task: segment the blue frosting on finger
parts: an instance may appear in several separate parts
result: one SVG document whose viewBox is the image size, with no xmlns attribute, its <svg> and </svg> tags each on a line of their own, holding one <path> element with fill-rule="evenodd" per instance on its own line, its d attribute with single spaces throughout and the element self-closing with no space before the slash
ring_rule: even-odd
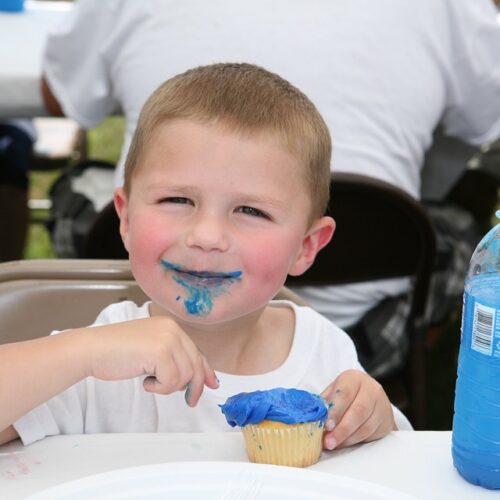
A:
<svg viewBox="0 0 500 500">
<path fill-rule="evenodd" d="M 243 427 L 248 424 L 257 424 L 264 420 L 270 420 L 290 424 L 318 421 L 323 423 L 328 415 L 328 406 L 321 396 L 307 391 L 295 389 L 276 388 L 270 390 L 241 393 L 228 398 L 224 405 L 219 405 L 229 424 L 233 427 L 238 426 Z"/>
</svg>

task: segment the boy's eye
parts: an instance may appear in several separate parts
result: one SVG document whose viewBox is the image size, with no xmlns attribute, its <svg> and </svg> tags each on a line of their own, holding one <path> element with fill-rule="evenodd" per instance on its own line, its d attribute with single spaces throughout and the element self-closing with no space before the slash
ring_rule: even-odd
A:
<svg viewBox="0 0 500 500">
<path fill-rule="evenodd" d="M 242 206 L 237 209 L 237 212 L 256 217 L 260 217 L 262 218 L 269 219 L 270 217 L 265 213 L 255 208 L 247 206 Z"/>
<path fill-rule="evenodd" d="M 184 204 L 193 204 L 191 200 L 187 198 L 183 197 L 166 197 L 159 200 L 160 203 Z"/>
</svg>

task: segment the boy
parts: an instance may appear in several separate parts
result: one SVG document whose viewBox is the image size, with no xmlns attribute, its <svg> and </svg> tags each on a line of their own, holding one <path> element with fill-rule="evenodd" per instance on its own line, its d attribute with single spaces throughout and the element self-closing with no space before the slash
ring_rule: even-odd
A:
<svg viewBox="0 0 500 500">
<path fill-rule="evenodd" d="M 218 64 L 196 68 L 167 81 L 155 91 L 143 108 L 127 160 L 124 186 L 115 192 L 115 205 L 120 218 L 120 232 L 129 254 L 134 277 L 152 301 L 139 307 L 129 302 L 111 305 L 100 313 L 93 328 L 77 329 L 29 342 L 0 346 L 0 368 L 11 377 L 2 377 L 2 408 L 0 444 L 19 435 L 25 444 L 58 433 L 186 431 L 229 430 L 217 405 L 236 392 L 285 386 L 320 392 L 333 404 L 327 423 L 324 444 L 326 449 L 377 439 L 396 428 L 394 414 L 402 427 L 410 428 L 406 419 L 391 406 L 380 385 L 361 370 L 353 345 L 347 335 L 310 309 L 298 307 L 288 302 L 270 302 L 289 274 L 298 275 L 311 266 L 318 251 L 330 241 L 335 225 L 333 219 L 323 215 L 328 199 L 331 147 L 328 129 L 314 106 L 302 93 L 276 75 L 249 64 Z"/>
</svg>

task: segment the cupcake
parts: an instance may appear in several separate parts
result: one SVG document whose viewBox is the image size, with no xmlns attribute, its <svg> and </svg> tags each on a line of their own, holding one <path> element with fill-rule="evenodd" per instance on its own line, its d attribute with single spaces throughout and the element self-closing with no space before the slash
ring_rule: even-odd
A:
<svg viewBox="0 0 500 500">
<path fill-rule="evenodd" d="M 220 407 L 228 423 L 233 427 L 238 426 L 242 428 L 248 456 L 251 462 L 300 467 L 306 467 L 315 463 L 319 460 L 322 448 L 322 439 L 325 421 L 328 415 L 328 406 L 321 396 L 303 390 L 279 388 L 269 390 L 238 394 L 231 397 Z"/>
</svg>

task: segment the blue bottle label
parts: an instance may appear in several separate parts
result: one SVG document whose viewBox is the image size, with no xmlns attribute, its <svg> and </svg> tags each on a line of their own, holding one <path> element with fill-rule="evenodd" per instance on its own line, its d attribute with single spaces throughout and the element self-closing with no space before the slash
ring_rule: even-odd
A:
<svg viewBox="0 0 500 500">
<path fill-rule="evenodd" d="M 500 309 L 495 308 L 480 301 L 465 291 L 464 296 L 464 309 L 462 331 L 463 335 L 462 344 L 469 346 L 473 350 L 487 356 L 500 358 Z"/>
</svg>

